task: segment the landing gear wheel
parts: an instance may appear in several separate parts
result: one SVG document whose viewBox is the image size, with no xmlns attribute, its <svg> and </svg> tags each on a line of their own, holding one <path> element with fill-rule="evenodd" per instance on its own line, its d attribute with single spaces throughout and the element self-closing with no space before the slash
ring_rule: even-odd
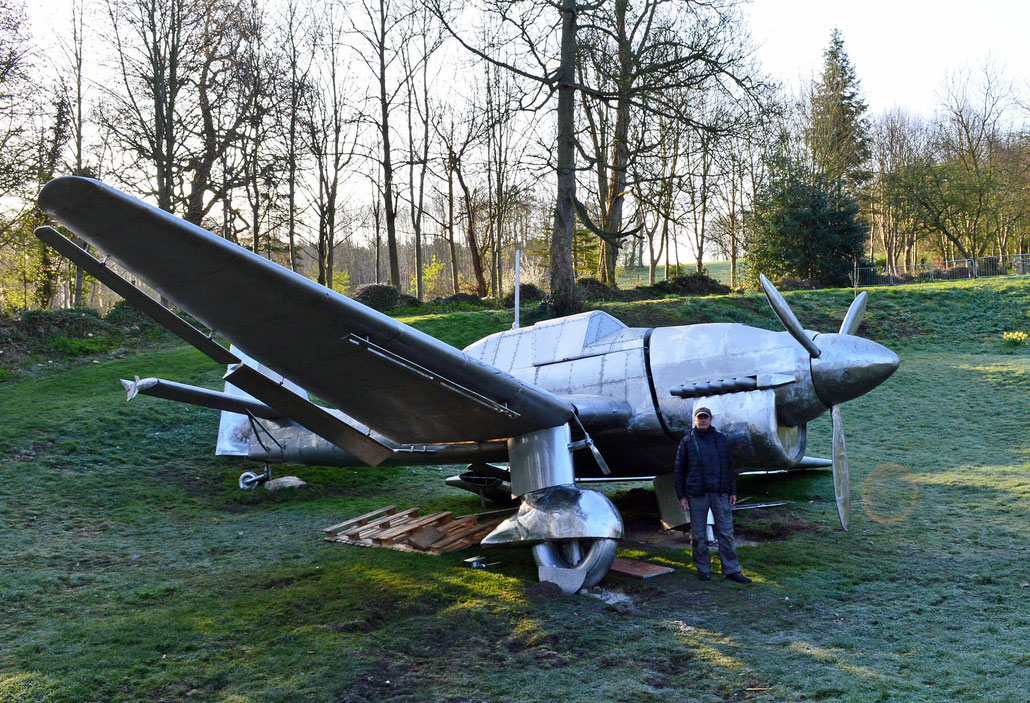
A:
<svg viewBox="0 0 1030 703">
<path fill-rule="evenodd" d="M 271 475 L 270 464 L 266 463 L 262 474 L 258 474 L 248 471 L 243 473 L 239 478 L 238 484 L 241 489 L 245 490 L 249 490 L 265 483 L 271 480 Z"/>
<path fill-rule="evenodd" d="M 598 538 L 594 539 L 580 539 L 543 542 L 532 547 L 534 559 L 537 565 L 556 568 L 572 569 L 587 572 L 582 588 L 588 588 L 597 584 L 609 570 L 616 555 L 618 541 L 610 538 Z"/>
</svg>

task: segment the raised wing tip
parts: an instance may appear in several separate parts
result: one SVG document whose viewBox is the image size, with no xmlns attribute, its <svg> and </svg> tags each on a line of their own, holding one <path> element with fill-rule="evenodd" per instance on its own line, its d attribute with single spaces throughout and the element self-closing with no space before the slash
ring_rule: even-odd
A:
<svg viewBox="0 0 1030 703">
<path fill-rule="evenodd" d="M 90 187 L 103 187 L 102 183 L 93 179 L 77 176 L 61 176 L 48 181 L 43 187 L 37 197 L 37 202 L 42 209 L 51 213 L 63 203 L 68 201 L 69 197 L 76 193 L 83 193 Z"/>
</svg>

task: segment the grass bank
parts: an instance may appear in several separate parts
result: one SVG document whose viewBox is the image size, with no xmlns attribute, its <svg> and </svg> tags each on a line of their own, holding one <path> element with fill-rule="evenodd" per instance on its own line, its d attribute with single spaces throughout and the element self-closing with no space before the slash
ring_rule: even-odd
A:
<svg viewBox="0 0 1030 703">
<path fill-rule="evenodd" d="M 685 552 L 638 544 L 621 554 L 673 566 L 676 573 L 642 582 L 609 575 L 604 586 L 624 592 L 631 601 L 613 607 L 590 597 L 550 598 L 536 593 L 533 559 L 522 549 L 493 552 L 500 564 L 484 572 L 461 568 L 462 554 L 432 557 L 322 543 L 320 528 L 387 503 L 475 513 L 478 500 L 442 485 L 454 467 L 346 470 L 297 468 L 309 486 L 289 493 L 240 492 L 235 479 L 244 466 L 212 455 L 218 417 L 210 412 L 143 397 L 126 405 L 117 378 L 140 374 L 217 387 L 222 372 L 189 348 L 173 347 L 115 357 L 99 355 L 62 368 L 34 367 L 0 383 L 0 694 L 0 701 L 670 701 L 877 701 L 1026 700 L 1029 627 L 1026 545 L 1030 539 L 1030 348 L 1002 346 L 1003 330 L 1030 330 L 1030 281 L 990 281 L 871 290 L 866 334 L 901 350 L 902 367 L 883 387 L 844 406 L 856 512 L 851 533 L 836 530 L 831 482 L 826 472 L 741 481 L 741 494 L 793 500 L 787 509 L 738 521 L 742 534 L 769 536 L 740 547 L 742 565 L 756 583 L 747 588 L 695 581 Z M 735 297 L 604 306 L 633 325 L 732 320 L 778 329 L 761 297 Z M 510 311 L 487 311 L 411 319 L 415 325 L 459 346 L 511 325 Z M 788 299 L 807 327 L 835 331 L 852 295 L 843 290 L 788 294 Z M 830 426 L 825 417 L 811 426 L 813 454 L 828 453 Z M 615 487 L 617 502 L 625 506 L 631 495 Z"/>
<path fill-rule="evenodd" d="M 1030 331 L 1030 277 L 1000 277 L 942 283 L 866 288 L 869 298 L 866 315 L 858 334 L 901 348 L 944 348 L 972 352 L 1007 354 L 1020 348 L 1004 343 L 1002 336 L 1005 331 Z M 783 330 L 762 293 L 753 292 L 720 296 L 695 296 L 638 302 L 593 304 L 593 308 L 605 310 L 631 326 L 647 327 L 715 322 L 737 322 L 767 329 Z M 400 319 L 458 347 L 463 347 L 488 334 L 510 328 L 515 317 L 511 310 L 461 312 L 444 315 L 417 315 Z M 785 292 L 784 296 L 805 328 L 823 332 L 836 332 L 854 296 L 853 289 Z M 534 306 L 523 306 L 523 326 L 538 320 Z"/>
</svg>

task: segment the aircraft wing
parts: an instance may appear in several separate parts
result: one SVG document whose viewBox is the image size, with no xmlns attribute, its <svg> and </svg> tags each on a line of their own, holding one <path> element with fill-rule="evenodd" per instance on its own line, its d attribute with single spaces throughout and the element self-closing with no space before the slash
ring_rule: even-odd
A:
<svg viewBox="0 0 1030 703">
<path fill-rule="evenodd" d="M 573 418 L 575 410 L 571 402 L 505 373 L 423 333 L 246 250 L 203 229 L 92 179 L 65 176 L 49 182 L 38 196 L 41 208 L 82 238 L 101 250 L 212 330 L 235 343 L 242 351 L 360 422 L 399 443 L 431 443 L 477 441 L 509 437 L 563 424 Z"/>
</svg>

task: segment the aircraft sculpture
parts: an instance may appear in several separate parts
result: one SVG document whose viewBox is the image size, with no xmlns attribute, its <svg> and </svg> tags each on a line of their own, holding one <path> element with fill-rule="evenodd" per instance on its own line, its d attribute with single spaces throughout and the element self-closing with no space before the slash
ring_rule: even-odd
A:
<svg viewBox="0 0 1030 703">
<path fill-rule="evenodd" d="M 874 389 L 894 372 L 900 360 L 890 349 L 855 335 L 865 310 L 865 292 L 855 299 L 836 334 L 804 331 L 780 293 L 762 276 L 764 291 L 786 331 L 777 332 L 736 324 L 705 324 L 649 329 L 628 327 L 603 311 L 592 311 L 491 335 L 461 351 L 174 216 L 91 179 L 64 176 L 48 183 L 39 195 L 40 206 L 71 231 L 112 258 L 231 344 L 228 349 L 160 304 L 52 228 L 38 228 L 38 237 L 215 361 L 227 365 L 224 391 L 214 391 L 152 378 L 123 381 L 130 399 L 141 393 L 222 410 L 216 452 L 263 462 L 265 473 L 244 472 L 239 483 L 245 489 L 268 479 L 270 463 L 337 466 L 443 464 L 470 464 L 455 485 L 521 499 L 519 510 L 486 538 L 484 544 L 529 545 L 540 568 L 579 571 L 585 587 L 600 581 L 611 565 L 623 527 L 618 511 L 603 493 L 578 485 L 577 481 L 670 474 L 678 441 L 690 426 L 694 405 L 706 405 L 729 440 L 737 468 L 783 469 L 832 463 L 805 457 L 806 424 L 829 409 L 832 413 L 834 490 L 842 526 L 847 529 L 851 510 L 840 404 Z M 310 401 L 309 392 L 329 406 Z"/>
</svg>

